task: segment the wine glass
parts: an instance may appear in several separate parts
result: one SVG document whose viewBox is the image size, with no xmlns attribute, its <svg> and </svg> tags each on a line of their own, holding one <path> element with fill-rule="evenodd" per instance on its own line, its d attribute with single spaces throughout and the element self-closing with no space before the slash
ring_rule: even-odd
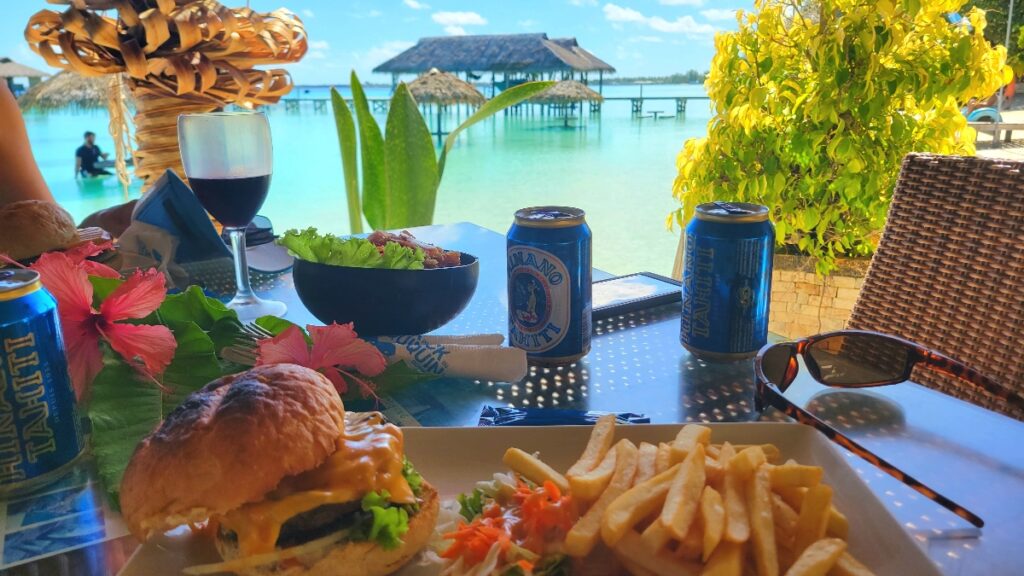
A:
<svg viewBox="0 0 1024 576">
<path fill-rule="evenodd" d="M 203 114 L 186 114 L 178 117 L 178 135 L 184 169 L 191 188 L 204 208 L 224 226 L 230 236 L 234 258 L 236 285 L 236 295 L 226 306 L 235 310 L 241 320 L 250 320 L 266 315 L 283 316 L 287 306 L 282 302 L 260 299 L 252 291 L 246 259 L 245 230 L 264 203 L 269 189 L 272 171 L 272 148 L 269 124 L 265 114 L 256 112 L 215 112 Z"/>
</svg>

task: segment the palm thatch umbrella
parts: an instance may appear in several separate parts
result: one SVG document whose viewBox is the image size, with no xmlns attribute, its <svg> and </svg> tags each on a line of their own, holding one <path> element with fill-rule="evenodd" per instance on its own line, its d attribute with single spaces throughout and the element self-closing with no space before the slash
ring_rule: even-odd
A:
<svg viewBox="0 0 1024 576">
<path fill-rule="evenodd" d="M 535 96 L 529 101 L 540 104 L 555 104 L 565 109 L 567 105 L 573 105 L 585 101 L 592 101 L 603 102 L 602 96 L 581 82 L 574 80 L 564 80 L 559 82 Z M 569 115 L 565 114 L 565 125 L 568 126 Z"/>
<path fill-rule="evenodd" d="M 430 104 L 436 108 L 436 134 L 439 140 L 444 136 L 441 125 L 441 112 L 447 106 L 453 104 L 466 104 L 472 106 L 482 105 L 487 99 L 473 85 L 460 79 L 453 74 L 433 68 L 408 84 L 408 88 L 415 101 L 421 105 Z"/>
<path fill-rule="evenodd" d="M 18 100 L 19 104 L 23 110 L 41 109 L 45 110 L 68 107 L 79 108 L 105 108 L 108 104 L 110 78 L 103 76 L 93 76 L 89 77 L 68 71 L 62 71 L 45 81 L 37 84 L 25 92 Z"/>
</svg>

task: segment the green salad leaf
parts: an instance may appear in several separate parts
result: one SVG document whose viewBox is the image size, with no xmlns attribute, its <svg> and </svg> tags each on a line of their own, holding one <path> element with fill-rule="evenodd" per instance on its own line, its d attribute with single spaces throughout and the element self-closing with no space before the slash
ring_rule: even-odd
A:
<svg viewBox="0 0 1024 576">
<path fill-rule="evenodd" d="M 378 492 L 371 492 L 365 495 L 361 502 L 362 511 L 366 513 L 354 527 L 351 538 L 356 541 L 374 541 L 386 550 L 394 549 L 401 546 L 403 537 L 409 528 L 408 524 L 409 516 L 405 507 L 393 505 L 390 501 L 390 495 L 386 489 Z"/>
<path fill-rule="evenodd" d="M 484 493 L 481 489 L 477 488 L 468 494 L 465 493 L 458 495 L 457 500 L 460 506 L 460 515 L 464 517 L 467 521 L 471 521 L 478 516 L 482 514 L 484 503 Z"/>
<path fill-rule="evenodd" d="M 419 497 L 421 493 L 423 480 L 422 476 L 416 471 L 411 463 L 407 458 L 403 457 L 403 465 L 402 472 L 403 476 L 408 483 L 414 495 Z"/>
<path fill-rule="evenodd" d="M 422 270 L 425 254 L 421 249 L 402 246 L 392 242 L 386 244 L 382 254 L 375 245 L 363 238 L 339 238 L 331 234 L 320 234 L 315 227 L 299 231 L 294 229 L 286 231 L 277 241 L 299 259 L 328 265 L 371 268 Z"/>
</svg>

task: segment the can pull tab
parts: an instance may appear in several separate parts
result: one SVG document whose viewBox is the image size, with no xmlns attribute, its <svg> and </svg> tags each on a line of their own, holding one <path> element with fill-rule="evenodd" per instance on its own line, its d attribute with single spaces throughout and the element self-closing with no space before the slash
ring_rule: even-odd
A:
<svg viewBox="0 0 1024 576">
<path fill-rule="evenodd" d="M 728 214 L 742 215 L 753 214 L 755 212 L 728 202 L 720 201 L 713 202 L 714 206 Z"/>
</svg>

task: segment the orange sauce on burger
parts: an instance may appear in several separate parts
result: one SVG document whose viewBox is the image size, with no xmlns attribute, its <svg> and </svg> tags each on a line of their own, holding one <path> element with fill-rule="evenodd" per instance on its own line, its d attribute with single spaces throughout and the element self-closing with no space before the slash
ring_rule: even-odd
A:
<svg viewBox="0 0 1024 576">
<path fill-rule="evenodd" d="M 408 483 L 402 474 L 404 443 L 402 432 L 398 427 L 384 423 L 380 412 L 347 415 L 344 435 L 338 439 L 337 450 L 318 468 L 285 479 L 263 501 L 247 504 L 217 519 L 223 527 L 234 532 L 238 538 L 240 558 L 273 551 L 282 525 L 292 517 L 327 504 L 337 504 L 361 500 L 366 493 L 387 490 L 392 502 L 400 504 L 415 504 L 415 497 Z"/>
</svg>

